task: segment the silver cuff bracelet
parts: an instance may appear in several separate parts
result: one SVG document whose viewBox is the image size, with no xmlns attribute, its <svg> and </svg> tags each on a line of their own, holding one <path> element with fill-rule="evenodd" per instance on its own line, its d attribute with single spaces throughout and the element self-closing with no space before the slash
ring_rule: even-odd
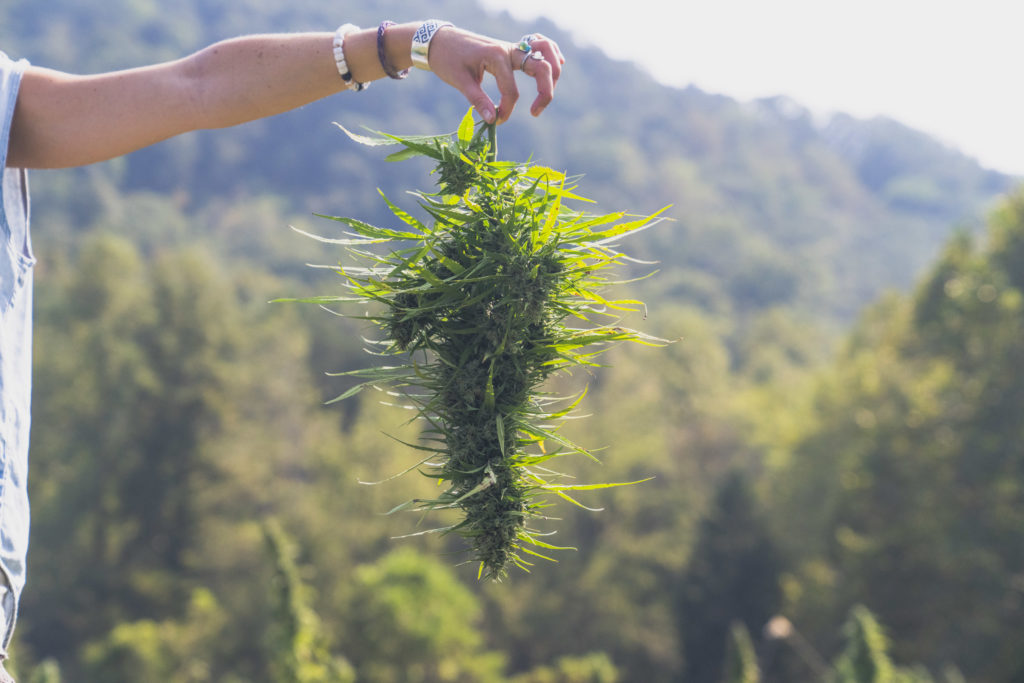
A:
<svg viewBox="0 0 1024 683">
<path fill-rule="evenodd" d="M 418 68 L 425 70 L 430 70 L 428 58 L 430 42 L 439 29 L 448 26 L 454 26 L 449 22 L 445 22 L 435 19 L 431 19 L 424 22 L 416 31 L 413 38 L 411 48 L 411 57 L 413 65 Z"/>
</svg>

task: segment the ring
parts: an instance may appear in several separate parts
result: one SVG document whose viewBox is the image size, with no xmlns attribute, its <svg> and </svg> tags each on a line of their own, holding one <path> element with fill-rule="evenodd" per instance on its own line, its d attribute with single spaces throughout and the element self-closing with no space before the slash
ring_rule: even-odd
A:
<svg viewBox="0 0 1024 683">
<path fill-rule="evenodd" d="M 522 61 L 520 70 L 525 72 L 525 66 L 528 60 L 535 60 L 544 61 L 544 57 L 543 54 L 537 51 L 529 51 L 524 57 Z"/>
<path fill-rule="evenodd" d="M 532 51 L 531 43 L 540 37 L 535 34 L 526 34 L 520 39 L 516 45 L 516 49 L 523 52 L 528 53 Z"/>
</svg>

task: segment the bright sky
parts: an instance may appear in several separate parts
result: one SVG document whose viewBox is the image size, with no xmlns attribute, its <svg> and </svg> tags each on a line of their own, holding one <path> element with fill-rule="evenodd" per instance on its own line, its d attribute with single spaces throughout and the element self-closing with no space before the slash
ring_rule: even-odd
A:
<svg viewBox="0 0 1024 683">
<path fill-rule="evenodd" d="M 545 15 L 579 43 L 598 46 L 614 58 L 635 61 L 663 83 L 678 86 L 693 84 L 707 91 L 742 99 L 784 94 L 816 112 L 842 111 L 860 117 L 886 115 L 932 135 L 974 157 L 987 167 L 1024 177 L 1024 2 L 1012 0 L 765 0 L 481 0 L 488 9 L 504 9 L 523 20 Z M 614 84 L 609 84 L 609 102 L 614 98 Z"/>
</svg>

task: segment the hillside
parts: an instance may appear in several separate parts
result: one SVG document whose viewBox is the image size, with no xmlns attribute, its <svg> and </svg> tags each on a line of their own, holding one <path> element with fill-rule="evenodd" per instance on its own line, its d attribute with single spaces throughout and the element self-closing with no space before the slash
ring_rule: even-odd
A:
<svg viewBox="0 0 1024 683">
<path fill-rule="evenodd" d="M 1011 187 L 1011 178 L 987 170 L 924 135 L 890 120 L 860 121 L 844 115 L 819 123 L 797 104 L 784 98 L 745 102 L 692 89 L 662 87 L 632 65 L 614 61 L 594 49 L 580 49 L 563 39 L 570 62 L 554 105 L 539 121 L 520 115 L 501 130 L 502 154 L 507 158 L 524 158 L 583 175 L 582 192 L 601 198 L 603 208 L 651 211 L 671 203 L 675 222 L 649 234 L 634 249 L 659 260 L 664 274 L 646 295 L 692 301 L 715 312 L 742 312 L 789 304 L 830 319 L 846 320 L 884 288 L 908 286 L 955 226 L 975 226 L 994 197 Z M 291 214 L 346 212 L 370 220 L 386 220 L 374 191 L 378 184 L 390 197 L 423 185 L 418 168 L 395 168 L 347 141 L 330 123 L 405 133 L 438 133 L 452 128 L 466 106 L 461 98 L 421 73 L 403 83 L 382 83 L 362 95 L 333 98 L 286 115 L 233 130 L 190 135 L 80 175 L 75 192 L 89 195 L 98 179 L 107 179 L 117 191 L 172 193 L 190 213 L 224 199 L 269 194 L 280 196 Z M 175 56 L 235 33 L 329 27 L 338 21 L 337 12 L 310 0 L 273 8 L 255 0 L 241 8 L 210 1 L 181 0 L 172 20 L 151 0 L 113 0 L 101 12 L 62 0 L 47 4 L 15 2 L 0 10 L 5 48 L 43 65 L 88 71 L 124 67 Z M 489 16 L 473 6 L 453 1 L 431 5 L 430 12 L 493 35 L 518 35 L 529 28 L 506 16 Z M 350 19 L 365 26 L 380 16 L 409 16 L 408 5 L 392 0 L 368 9 L 352 7 Z M 45 174 L 37 174 L 37 203 L 52 202 Z M 559 27 L 543 25 L 538 28 L 560 38 Z M 62 40 L 63 35 L 88 36 L 87 40 Z M 46 223 L 36 227 L 45 240 Z"/>
</svg>

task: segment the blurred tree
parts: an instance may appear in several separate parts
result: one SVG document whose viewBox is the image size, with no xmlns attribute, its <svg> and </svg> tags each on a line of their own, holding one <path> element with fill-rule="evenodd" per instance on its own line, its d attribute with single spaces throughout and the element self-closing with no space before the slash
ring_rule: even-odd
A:
<svg viewBox="0 0 1024 683">
<path fill-rule="evenodd" d="M 43 661 L 33 669 L 27 679 L 27 683 L 61 683 L 62 679 L 59 665 L 53 660 L 47 660 Z"/>
<path fill-rule="evenodd" d="M 974 680 L 1011 680 L 1024 669 L 1021 653 L 1006 644 L 1024 636 L 1016 579 L 1024 569 L 1024 546 L 1019 542 L 1024 494 L 1024 454 L 1017 446 L 1023 437 L 1024 388 L 1019 370 L 1024 360 L 1024 296 L 1013 282 L 1023 282 L 1021 262 L 1010 256 L 1024 240 L 1024 215 L 1020 193 L 993 214 L 990 244 L 981 252 L 964 236 L 954 239 L 913 298 L 893 297 L 870 310 L 851 336 L 833 374 L 820 387 L 810 430 L 798 447 L 779 494 L 792 508 L 782 520 L 803 548 L 789 550 L 805 560 L 798 580 L 787 584 L 802 616 L 823 622 L 805 621 L 825 651 L 834 647 L 822 636 L 843 605 L 858 602 L 874 605 L 881 620 L 890 628 L 894 656 L 939 670 L 953 660 Z"/>
<path fill-rule="evenodd" d="M 567 656 L 559 658 L 553 665 L 539 667 L 526 673 L 513 676 L 508 679 L 509 683 L 616 683 L 621 680 L 620 674 L 611 660 L 605 653 L 593 653 L 583 656 Z"/>
<path fill-rule="evenodd" d="M 360 678 L 380 682 L 432 683 L 446 681 L 500 681 L 505 658 L 498 652 L 486 650 L 482 634 L 476 625 L 481 615 L 479 600 L 460 583 L 446 566 L 410 548 L 404 548 L 390 553 L 376 563 L 362 566 L 356 570 L 349 608 L 349 630 L 345 638 L 346 648 Z"/>
<path fill-rule="evenodd" d="M 308 378 L 308 344 L 292 313 L 247 300 L 209 258 L 193 250 L 161 252 L 148 261 L 122 239 L 100 235 L 85 245 L 76 265 L 41 274 L 37 316 L 36 382 L 32 493 L 34 507 L 33 590 L 26 593 L 21 631 L 31 651 L 58 657 L 74 677 L 74 651 L 83 643 L 124 624 L 115 638 L 134 643 L 156 623 L 176 623 L 197 585 L 209 586 L 228 607 L 236 626 L 216 641 L 220 647 L 204 665 L 240 673 L 266 669 L 259 646 L 244 637 L 265 622 L 266 595 L 257 582 L 241 583 L 232 578 L 261 565 L 259 530 L 252 524 L 286 500 L 303 500 L 323 454 L 339 452 L 338 420 L 315 407 L 315 392 Z M 275 288 L 256 277 L 235 275 L 252 289 Z M 292 503 L 287 510 L 290 517 L 310 514 L 312 510 Z"/>
<path fill-rule="evenodd" d="M 217 637 L 226 626 L 228 618 L 210 592 L 198 588 L 192 595 L 186 612 L 180 620 L 123 622 L 114 627 L 106 636 L 87 645 L 83 650 L 85 679 L 99 681 L 174 681 L 184 683 L 199 683 L 211 680 L 213 676 L 210 666 L 213 651 L 217 646 Z"/>
<path fill-rule="evenodd" d="M 835 661 L 832 680 L 836 683 L 935 683 L 935 679 L 921 666 L 905 668 L 894 666 L 888 655 L 889 641 L 883 629 L 870 610 L 862 605 L 854 605 L 842 630 L 845 637 L 845 648 Z M 941 680 L 954 683 L 960 680 L 955 670 L 948 670 Z"/>
<path fill-rule="evenodd" d="M 718 490 L 711 508 L 703 522 L 686 570 L 675 589 L 674 600 L 685 664 L 685 679 L 696 683 L 721 681 L 726 643 L 734 622 L 759 631 L 779 608 L 781 596 L 779 581 L 781 558 L 744 475 L 733 473 L 725 477 Z"/>
<path fill-rule="evenodd" d="M 846 647 L 835 663 L 835 683 L 888 683 L 894 680 L 894 667 L 887 654 L 888 641 L 876 619 L 867 608 L 858 605 L 851 610 L 849 618 L 844 628 Z"/>
<path fill-rule="evenodd" d="M 734 622 L 730 629 L 723 676 L 721 679 L 722 683 L 759 683 L 761 679 L 756 653 L 747 628 L 740 622 Z"/>
<path fill-rule="evenodd" d="M 272 678 L 283 683 L 349 683 L 355 680 L 354 671 L 345 659 L 329 655 L 321 623 L 311 605 L 312 600 L 309 589 L 302 580 L 295 562 L 293 543 L 275 519 L 264 522 L 264 532 L 268 553 L 274 563 L 275 570 L 271 588 L 275 618 L 267 632 L 266 641 L 271 652 Z"/>
</svg>

